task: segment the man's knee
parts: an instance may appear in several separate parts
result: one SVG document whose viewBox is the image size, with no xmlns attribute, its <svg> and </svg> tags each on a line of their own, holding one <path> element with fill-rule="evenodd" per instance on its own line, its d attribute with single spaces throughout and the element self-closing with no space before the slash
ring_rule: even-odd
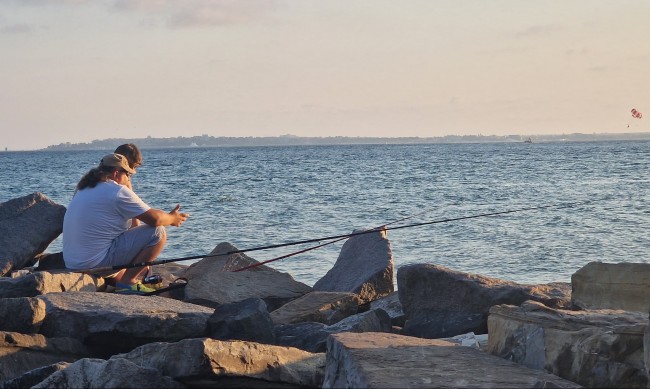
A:
<svg viewBox="0 0 650 389">
<path fill-rule="evenodd" d="M 166 242 L 166 228 L 162 226 L 156 226 L 155 229 L 154 234 L 153 234 L 157 241 L 156 243 L 159 244 L 163 244 L 163 246 Z"/>
</svg>

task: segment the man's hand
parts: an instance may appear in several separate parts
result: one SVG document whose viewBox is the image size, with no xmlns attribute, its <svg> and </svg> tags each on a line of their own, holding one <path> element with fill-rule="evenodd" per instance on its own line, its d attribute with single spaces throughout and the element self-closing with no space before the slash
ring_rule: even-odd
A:
<svg viewBox="0 0 650 389">
<path fill-rule="evenodd" d="M 181 225 L 190 215 L 186 213 L 179 212 L 180 206 L 178 203 L 175 208 L 170 212 L 169 213 L 174 219 L 172 223 L 170 224 L 173 226 L 180 227 Z"/>
</svg>

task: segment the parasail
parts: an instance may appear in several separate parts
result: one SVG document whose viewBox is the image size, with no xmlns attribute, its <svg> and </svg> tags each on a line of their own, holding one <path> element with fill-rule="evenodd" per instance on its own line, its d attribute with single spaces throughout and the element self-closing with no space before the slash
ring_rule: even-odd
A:
<svg viewBox="0 0 650 389">
<path fill-rule="evenodd" d="M 642 113 L 638 111 L 634 108 L 631 111 L 631 113 L 634 118 L 641 119 L 642 117 Z"/>
</svg>

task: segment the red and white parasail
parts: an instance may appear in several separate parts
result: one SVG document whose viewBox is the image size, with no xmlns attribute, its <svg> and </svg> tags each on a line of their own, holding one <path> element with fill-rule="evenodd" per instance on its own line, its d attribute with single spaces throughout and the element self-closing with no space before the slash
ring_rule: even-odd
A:
<svg viewBox="0 0 650 389">
<path fill-rule="evenodd" d="M 634 108 L 631 111 L 631 113 L 634 118 L 641 119 L 642 117 L 642 113 L 638 111 Z"/>
</svg>

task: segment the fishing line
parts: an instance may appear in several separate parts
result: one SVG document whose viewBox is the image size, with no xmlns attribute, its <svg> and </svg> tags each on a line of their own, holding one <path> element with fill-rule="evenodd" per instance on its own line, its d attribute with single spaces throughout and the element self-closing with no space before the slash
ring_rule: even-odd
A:
<svg viewBox="0 0 650 389">
<path fill-rule="evenodd" d="M 312 243 L 320 242 L 328 240 L 338 240 L 366 234 L 374 233 L 380 230 L 384 231 L 418 227 L 422 226 L 493 216 L 551 208 L 563 208 L 593 202 L 588 200 L 588 201 L 573 203 L 563 203 L 530 207 L 503 211 L 499 211 L 459 217 L 442 219 L 391 227 L 385 227 L 388 225 L 383 225 L 379 228 L 364 230 L 345 234 L 309 239 L 278 244 L 262 246 L 245 249 L 232 250 L 224 253 L 216 254 L 199 255 L 160 260 L 107 267 L 97 268 L 86 270 L 79 270 L 77 271 L 89 273 L 102 271 L 118 270 L 159 265 L 167 263 L 229 255 L 248 252 L 267 250 L 277 248 Z"/>
</svg>

